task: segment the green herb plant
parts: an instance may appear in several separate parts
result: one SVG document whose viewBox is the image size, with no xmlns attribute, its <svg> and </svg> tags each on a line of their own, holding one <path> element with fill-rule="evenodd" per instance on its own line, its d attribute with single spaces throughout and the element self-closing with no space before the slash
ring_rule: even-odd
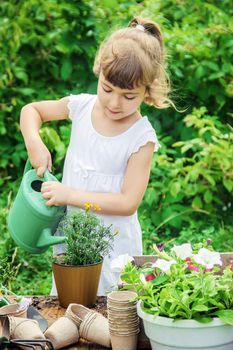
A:
<svg viewBox="0 0 233 350">
<path fill-rule="evenodd" d="M 85 210 L 76 211 L 67 213 L 58 226 L 58 230 L 64 234 L 66 238 L 67 249 L 65 254 L 59 255 L 55 258 L 55 262 L 63 263 L 69 265 L 84 265 L 97 263 L 101 262 L 106 255 L 112 250 L 114 236 L 115 234 L 112 229 L 112 225 L 108 226 L 104 225 L 95 212 L 90 210 L 93 206 L 95 211 L 100 210 L 99 206 L 94 206 L 87 202 Z"/>
<path fill-rule="evenodd" d="M 213 317 L 219 317 L 224 322 L 233 326 L 233 262 L 223 268 L 220 253 L 213 251 L 208 241 L 204 243 L 197 243 L 192 247 L 190 243 L 186 243 L 179 246 L 174 245 L 170 252 L 160 251 L 158 247 L 154 244 L 154 249 L 157 256 L 155 263 L 149 263 L 145 264 L 141 267 L 136 266 L 130 257 L 124 266 L 120 277 L 125 289 L 132 289 L 137 292 L 139 300 L 143 300 L 143 309 L 146 313 L 176 319 L 194 319 L 201 322 L 207 322 L 211 321 Z"/>
</svg>

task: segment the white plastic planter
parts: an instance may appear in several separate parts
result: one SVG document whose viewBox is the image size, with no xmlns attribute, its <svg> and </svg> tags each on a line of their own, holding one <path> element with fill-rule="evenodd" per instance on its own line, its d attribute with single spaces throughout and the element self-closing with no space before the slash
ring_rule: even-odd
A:
<svg viewBox="0 0 233 350">
<path fill-rule="evenodd" d="M 141 307 L 142 303 L 140 300 L 137 305 L 137 309 L 138 315 L 142 318 L 146 335 L 150 339 L 152 350 L 208 350 L 233 350 L 233 326 L 227 325 L 218 318 L 214 318 L 210 323 L 203 324 L 193 320 L 180 320 L 176 321 L 165 317 L 155 316 L 145 313 Z"/>
</svg>

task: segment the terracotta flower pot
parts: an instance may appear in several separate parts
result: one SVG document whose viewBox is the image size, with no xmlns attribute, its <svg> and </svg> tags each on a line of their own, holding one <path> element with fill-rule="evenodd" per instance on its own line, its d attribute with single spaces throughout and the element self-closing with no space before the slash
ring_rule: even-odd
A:
<svg viewBox="0 0 233 350">
<path fill-rule="evenodd" d="M 69 265 L 53 263 L 52 270 L 53 270 L 58 296 L 59 302 L 61 306 L 67 308 L 70 303 L 74 303 L 81 304 L 87 306 L 94 304 L 96 301 L 97 291 L 101 272 L 102 266 L 102 262 L 98 263 L 81 266 Z"/>
</svg>

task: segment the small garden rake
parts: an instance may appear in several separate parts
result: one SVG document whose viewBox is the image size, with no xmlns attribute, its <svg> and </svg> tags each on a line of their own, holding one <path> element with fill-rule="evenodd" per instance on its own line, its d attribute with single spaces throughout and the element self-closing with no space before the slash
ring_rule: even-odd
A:
<svg viewBox="0 0 233 350">
<path fill-rule="evenodd" d="M 37 350 L 38 349 L 45 350 L 54 350 L 54 347 L 51 341 L 47 339 L 29 339 L 25 340 L 21 339 L 13 339 L 9 340 L 8 338 L 4 337 L 0 337 L 0 350 L 2 350 L 8 348 L 20 348 L 24 347 Z"/>
</svg>

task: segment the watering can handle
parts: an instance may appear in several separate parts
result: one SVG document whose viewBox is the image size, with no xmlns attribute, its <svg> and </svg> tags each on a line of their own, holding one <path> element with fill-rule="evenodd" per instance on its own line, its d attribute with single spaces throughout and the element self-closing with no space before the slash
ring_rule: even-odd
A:
<svg viewBox="0 0 233 350">
<path fill-rule="evenodd" d="M 47 167 L 44 173 L 43 177 L 45 181 L 58 181 L 54 176 L 52 180 L 50 174 L 50 173 L 48 169 Z M 32 169 L 32 166 L 30 162 L 29 157 L 26 162 L 23 175 L 25 175 L 25 173 Z"/>
<path fill-rule="evenodd" d="M 48 169 L 47 167 L 44 173 L 43 177 L 45 181 L 57 181 L 58 183 L 58 181 L 54 175 L 51 179 L 51 174 Z"/>
<path fill-rule="evenodd" d="M 28 171 L 32 169 L 32 166 L 30 162 L 29 158 L 28 158 L 25 165 L 24 170 L 24 171 L 23 175 L 25 175 Z"/>
</svg>

